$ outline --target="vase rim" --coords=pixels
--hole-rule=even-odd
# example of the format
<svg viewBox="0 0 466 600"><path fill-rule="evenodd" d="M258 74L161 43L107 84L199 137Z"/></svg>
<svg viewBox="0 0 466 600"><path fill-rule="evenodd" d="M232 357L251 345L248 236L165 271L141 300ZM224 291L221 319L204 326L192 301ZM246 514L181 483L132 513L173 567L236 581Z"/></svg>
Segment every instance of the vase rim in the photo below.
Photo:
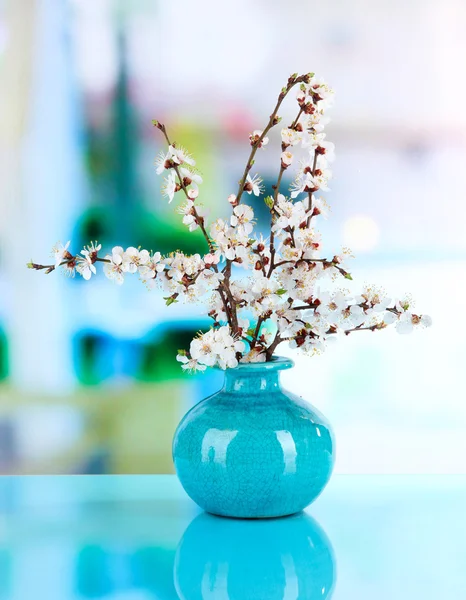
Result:
<svg viewBox="0 0 466 600"><path fill-rule="evenodd" d="M243 363L239 363L237 367L226 369L226 373L231 372L231 373L244 372L249 372L277 371L289 369L293 367L295 363L292 359L287 357L274 355L269 362Z"/></svg>

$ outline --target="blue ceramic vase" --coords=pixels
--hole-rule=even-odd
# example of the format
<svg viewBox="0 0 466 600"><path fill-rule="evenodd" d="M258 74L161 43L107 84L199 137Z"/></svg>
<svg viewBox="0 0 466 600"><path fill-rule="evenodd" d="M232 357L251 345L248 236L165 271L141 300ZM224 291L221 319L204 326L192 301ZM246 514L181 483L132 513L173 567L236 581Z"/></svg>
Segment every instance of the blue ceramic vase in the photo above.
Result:
<svg viewBox="0 0 466 600"><path fill-rule="evenodd" d="M193 520L185 532L177 548L174 566L174 581L178 597L183 600L329 600L335 587L336 567L332 546L324 531L309 515L303 513L282 519L269 519L256 521L223 519L203 513Z"/></svg>
<svg viewBox="0 0 466 600"><path fill-rule="evenodd" d="M321 493L330 477L334 461L334 440L330 426L325 417L305 401L282 388L279 381L280 371L291 368L294 363L288 358L274 357L271 362L246 364L225 371L225 380L223 389L200 402L187 413L176 430L173 443L173 458L177 474L186 492L201 508L216 515L244 518L278 517L293 514L303 509Z"/></svg>

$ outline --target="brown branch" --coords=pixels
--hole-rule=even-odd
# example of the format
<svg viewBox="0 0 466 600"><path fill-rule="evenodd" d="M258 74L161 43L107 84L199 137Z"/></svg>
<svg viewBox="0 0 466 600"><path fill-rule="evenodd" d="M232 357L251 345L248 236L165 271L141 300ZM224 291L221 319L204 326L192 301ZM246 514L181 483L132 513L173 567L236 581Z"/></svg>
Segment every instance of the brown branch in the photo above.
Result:
<svg viewBox="0 0 466 600"><path fill-rule="evenodd" d="M193 202L193 215L196 219L196 222L199 226L208 245L210 253L214 251L214 247L209 237L205 228L204 221L203 217L199 216ZM179 169L179 166L173 163L173 168L179 179L179 184L185 195L188 200L191 200L188 193L187 187L184 182ZM168 145L171 146L172 144L168 136L165 125L158 123L157 127L163 134L165 138Z"/></svg>
<svg viewBox="0 0 466 600"><path fill-rule="evenodd" d="M254 347L257 342L259 335L261 327L265 319L262 316L258 318L258 319L255 331L253 337L253 343L252 347Z"/></svg>
<svg viewBox="0 0 466 600"><path fill-rule="evenodd" d="M224 281L220 283L218 290L217 289L223 303L228 322L234 334L236 334L238 330L238 324L236 306L233 296L229 287L229 275ZM193 202L193 213L208 245L210 253L216 250L206 231L203 218L199 216ZM178 177L180 186L188 199L190 199L186 185L185 185L178 166L174 163L173 167ZM165 125L157 122L157 127L163 134L168 145L171 146L171 142L167 133ZM214 272L218 273L218 269L217 265L211 265Z"/></svg>
<svg viewBox="0 0 466 600"><path fill-rule="evenodd" d="M226 269L225 267L224 272L224 276L223 287L226 295L227 295L230 306L231 323L230 323L233 333L236 334L238 330L238 323L236 302L234 298L229 285L231 274L231 261L227 261Z"/></svg>
<svg viewBox="0 0 466 600"><path fill-rule="evenodd" d="M298 77L294 75L289 78L286 87L283 88L278 97L278 99L274 109L270 116L269 121L262 134L252 145L252 149L246 164L243 175L240 181L238 191L236 195L236 201L239 205L244 188L246 182L247 176L253 165L253 159L264 138L271 128L280 122L277 116L278 111L283 101L291 89L298 83L305 82L309 82L310 76L307 74Z"/></svg>
<svg viewBox="0 0 466 600"><path fill-rule="evenodd" d="M303 310L316 309L319 305L320 304L311 303L313 304L303 305L304 306L291 307L288 309L293 310Z"/></svg>
<svg viewBox="0 0 466 600"><path fill-rule="evenodd" d="M268 273L269 279L274 269L274 260L276 251L275 248L275 235L273 230L274 218L274 214L275 208L279 193L281 181L284 173L287 167L282 162L280 169L276 184L275 183L274 190L273 204L270 210L271 215L270 238L270 243L269 245L271 258L270 267ZM290 129L294 129L303 111L303 108L300 108L297 116L290 126Z"/></svg>
<svg viewBox="0 0 466 600"><path fill-rule="evenodd" d="M352 332L359 331L363 331L368 330L373 331L380 328L379 327L376 323L376 325L368 326L364 327L358 326L354 328L350 329L344 331L345 334L348 335ZM326 332L330 334L336 333L337 332L331 331Z"/></svg>
<svg viewBox="0 0 466 600"><path fill-rule="evenodd" d="M304 109L302 106L299 111L297 116L293 122L290 126L291 127L289 128L294 130L296 127L300 117L304 110Z"/></svg>
<svg viewBox="0 0 466 600"><path fill-rule="evenodd" d="M312 175L314 178L317 164L318 153L314 150L314 155L312 171ZM308 192L308 211L311 211L312 207L312 202L313 192ZM312 216L310 213L307 219L307 226L309 229Z"/></svg>
<svg viewBox="0 0 466 600"><path fill-rule="evenodd" d="M272 343L266 350L266 357L267 361L270 361L276 348L281 342L286 340L281 338L279 332L277 332L275 337ZM290 339L292 338L288 338L286 339Z"/></svg>

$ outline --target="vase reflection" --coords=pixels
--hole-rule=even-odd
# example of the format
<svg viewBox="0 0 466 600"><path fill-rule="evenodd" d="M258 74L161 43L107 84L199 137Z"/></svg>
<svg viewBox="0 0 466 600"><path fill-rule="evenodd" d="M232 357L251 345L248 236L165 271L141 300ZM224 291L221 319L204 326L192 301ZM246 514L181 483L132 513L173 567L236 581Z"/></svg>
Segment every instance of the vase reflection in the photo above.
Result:
<svg viewBox="0 0 466 600"><path fill-rule="evenodd" d="M331 598L335 582L335 560L331 543L322 529L309 515L302 513L281 519L253 520L226 519L203 513L194 519L185 532L178 546L175 562L174 577L177 592L181 600L310 600Z"/></svg>

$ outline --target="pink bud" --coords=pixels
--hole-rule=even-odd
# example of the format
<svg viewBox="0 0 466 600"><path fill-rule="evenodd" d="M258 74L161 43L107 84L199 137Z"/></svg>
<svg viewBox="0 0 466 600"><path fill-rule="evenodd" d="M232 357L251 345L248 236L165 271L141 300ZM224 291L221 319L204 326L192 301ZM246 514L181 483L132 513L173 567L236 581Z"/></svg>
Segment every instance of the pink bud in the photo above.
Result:
<svg viewBox="0 0 466 600"><path fill-rule="evenodd" d="M198 197L199 192L198 191L197 189L191 188L188 192L188 197L193 200Z"/></svg>
<svg viewBox="0 0 466 600"><path fill-rule="evenodd" d="M228 201L232 206L236 206L237 204L237 198L235 194L230 194L228 197Z"/></svg>
<svg viewBox="0 0 466 600"><path fill-rule="evenodd" d="M217 264L219 261L219 256L218 256L215 254L208 254L204 256L204 262L207 264Z"/></svg>

